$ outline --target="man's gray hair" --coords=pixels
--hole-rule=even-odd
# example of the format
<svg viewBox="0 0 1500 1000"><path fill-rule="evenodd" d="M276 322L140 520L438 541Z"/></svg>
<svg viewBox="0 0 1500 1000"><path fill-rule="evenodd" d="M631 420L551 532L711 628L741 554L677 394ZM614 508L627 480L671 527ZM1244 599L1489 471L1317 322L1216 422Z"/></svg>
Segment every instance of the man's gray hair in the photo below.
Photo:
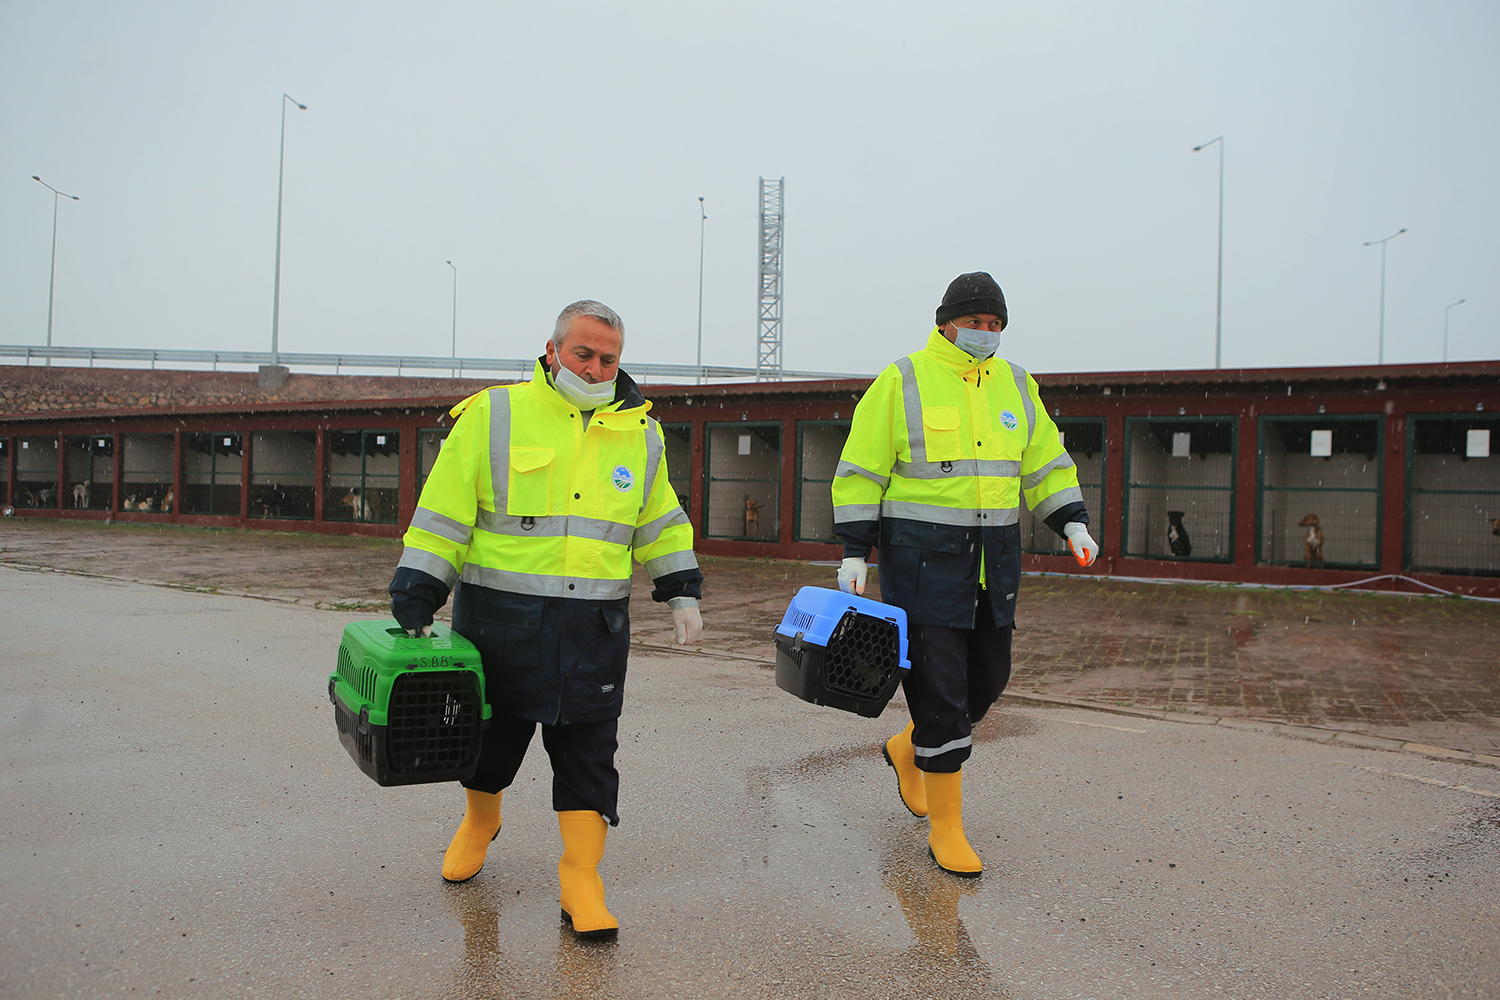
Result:
<svg viewBox="0 0 1500 1000"><path fill-rule="evenodd" d="M569 305L562 310L557 319L551 341L555 349L561 349L565 338L573 320L581 315L598 319L620 334L622 351L625 332L623 321L617 313L609 307L595 300L580 300Z"/></svg>

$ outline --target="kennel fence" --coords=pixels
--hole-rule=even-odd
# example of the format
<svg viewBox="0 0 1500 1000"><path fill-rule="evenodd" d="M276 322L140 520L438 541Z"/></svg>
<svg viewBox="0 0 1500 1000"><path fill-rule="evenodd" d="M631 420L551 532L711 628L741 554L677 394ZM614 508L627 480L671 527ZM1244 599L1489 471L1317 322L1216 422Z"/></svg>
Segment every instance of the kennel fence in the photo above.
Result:
<svg viewBox="0 0 1500 1000"><path fill-rule="evenodd" d="M1411 416L1407 423L1406 565L1409 569L1488 576L1500 575L1500 455L1500 416L1479 414Z"/></svg>
<svg viewBox="0 0 1500 1000"><path fill-rule="evenodd" d="M708 424L705 461L707 483L704 520L706 537L775 542L779 538L780 518L782 425L778 422L737 422L726 424Z"/></svg>
<svg viewBox="0 0 1500 1000"><path fill-rule="evenodd" d="M1237 423L1233 418L1189 417L1176 419L1130 418L1126 420L1123 554L1127 556L1157 559L1229 562L1233 559L1236 470Z"/></svg>
<svg viewBox="0 0 1500 1000"><path fill-rule="evenodd" d="M1354 417L1263 417L1259 419L1257 551L1259 561L1265 564L1374 569L1380 565L1381 485L1383 479L1382 418L1373 415Z"/></svg>

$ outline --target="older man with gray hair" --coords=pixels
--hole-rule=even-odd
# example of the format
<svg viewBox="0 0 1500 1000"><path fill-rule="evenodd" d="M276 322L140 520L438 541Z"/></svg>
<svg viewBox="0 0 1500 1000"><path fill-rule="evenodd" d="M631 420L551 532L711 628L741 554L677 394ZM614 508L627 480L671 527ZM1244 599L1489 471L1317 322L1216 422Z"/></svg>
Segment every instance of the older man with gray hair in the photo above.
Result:
<svg viewBox="0 0 1500 1000"><path fill-rule="evenodd" d="M453 628L480 650L493 717L484 735L477 769L465 785L467 809L444 858L443 879L461 883L477 875L500 828L500 793L514 781L538 722L553 769L553 799L563 843L559 872L562 915L580 937L613 937L619 924L606 907L599 866L608 825L618 825L617 723L622 707L629 637L628 602L634 557L654 579L653 600L670 604L679 645L699 641L701 576L693 554L693 530L669 482L662 431L635 382L618 367L624 339L624 324L612 308L588 299L564 308L530 382L484 389L451 409L456 420L422 492L391 587L393 617L412 634L421 634L454 590Z"/></svg>

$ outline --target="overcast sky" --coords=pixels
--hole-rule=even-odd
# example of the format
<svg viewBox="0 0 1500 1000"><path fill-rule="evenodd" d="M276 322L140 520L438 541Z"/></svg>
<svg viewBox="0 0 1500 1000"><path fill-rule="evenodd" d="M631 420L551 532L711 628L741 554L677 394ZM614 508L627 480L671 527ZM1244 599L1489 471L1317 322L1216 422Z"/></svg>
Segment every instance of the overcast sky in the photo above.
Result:
<svg viewBox="0 0 1500 1000"><path fill-rule="evenodd" d="M1360 244L1409 228L1387 246L1386 362L1440 361L1445 307L1451 302L1450 360L1500 357L1500 4L1489 2L1197 3L818 2L694 3L156 3L0 1L0 344L45 343L53 197L32 175L82 199L58 208L54 343L71 346L269 350L282 92L309 106L287 111L280 340L282 351L449 354L456 264L458 353L468 356L535 357L562 305L587 296L612 304L627 321L626 361L692 363L696 352L700 195L707 207L703 326L706 363L755 364L759 177L786 178L784 362L790 368L869 373L923 344L947 281L963 271L990 270L1011 305L1001 353L1039 373L1213 366L1219 147L1191 148L1224 134L1224 367L1371 364L1377 356L1381 249Z"/></svg>

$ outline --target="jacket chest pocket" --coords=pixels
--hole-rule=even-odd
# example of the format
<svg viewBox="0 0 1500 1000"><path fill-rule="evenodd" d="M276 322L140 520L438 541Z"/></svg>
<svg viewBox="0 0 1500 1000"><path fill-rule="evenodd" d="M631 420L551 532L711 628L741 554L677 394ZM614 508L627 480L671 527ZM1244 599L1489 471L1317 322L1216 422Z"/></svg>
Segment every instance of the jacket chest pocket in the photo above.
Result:
<svg viewBox="0 0 1500 1000"><path fill-rule="evenodd" d="M925 461L932 462L952 461L963 457L960 435L960 418L958 406L929 406L922 409L922 425L925 447Z"/></svg>
<svg viewBox="0 0 1500 1000"><path fill-rule="evenodd" d="M531 517L547 516L550 512L550 495L555 453L551 448L515 447L510 450L506 512L512 516Z"/></svg>

